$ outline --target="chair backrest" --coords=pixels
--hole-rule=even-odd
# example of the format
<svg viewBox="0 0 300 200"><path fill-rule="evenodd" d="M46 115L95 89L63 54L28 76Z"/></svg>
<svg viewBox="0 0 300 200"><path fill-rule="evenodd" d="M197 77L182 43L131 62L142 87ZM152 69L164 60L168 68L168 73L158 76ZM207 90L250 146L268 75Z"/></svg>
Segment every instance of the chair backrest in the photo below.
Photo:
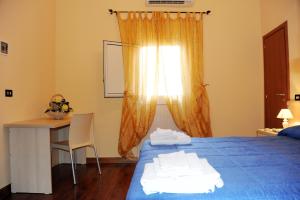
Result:
<svg viewBox="0 0 300 200"><path fill-rule="evenodd" d="M74 114L72 117L70 125L69 134L69 143L71 147L75 147L75 148L79 147L83 144L91 144L93 137L92 127L93 113L88 113L86 114Z"/></svg>

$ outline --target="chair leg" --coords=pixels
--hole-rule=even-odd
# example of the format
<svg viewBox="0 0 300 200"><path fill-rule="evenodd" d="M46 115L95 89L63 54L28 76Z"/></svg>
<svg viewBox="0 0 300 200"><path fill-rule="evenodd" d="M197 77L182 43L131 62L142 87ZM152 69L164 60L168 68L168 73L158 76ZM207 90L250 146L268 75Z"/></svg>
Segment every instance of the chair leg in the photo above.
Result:
<svg viewBox="0 0 300 200"><path fill-rule="evenodd" d="M70 150L70 154L71 162L73 177L73 182L75 186L76 184L76 179L74 167L73 153L71 149Z"/></svg>
<svg viewBox="0 0 300 200"><path fill-rule="evenodd" d="M90 146L93 148L95 155L97 163L99 174L101 174L100 164L99 161L99 157L96 149L94 145Z"/></svg>
<svg viewBox="0 0 300 200"><path fill-rule="evenodd" d="M77 170L77 155L76 150L72 151L74 152L74 162L75 170Z"/></svg>

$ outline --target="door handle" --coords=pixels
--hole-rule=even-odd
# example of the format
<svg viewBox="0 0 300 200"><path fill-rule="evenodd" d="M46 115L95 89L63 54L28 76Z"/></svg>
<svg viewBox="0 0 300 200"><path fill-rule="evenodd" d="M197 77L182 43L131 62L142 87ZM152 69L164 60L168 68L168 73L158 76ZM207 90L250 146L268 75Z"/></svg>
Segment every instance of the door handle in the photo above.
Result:
<svg viewBox="0 0 300 200"><path fill-rule="evenodd" d="M285 94L279 94L281 93L277 94L274 95L278 96L285 96Z"/></svg>

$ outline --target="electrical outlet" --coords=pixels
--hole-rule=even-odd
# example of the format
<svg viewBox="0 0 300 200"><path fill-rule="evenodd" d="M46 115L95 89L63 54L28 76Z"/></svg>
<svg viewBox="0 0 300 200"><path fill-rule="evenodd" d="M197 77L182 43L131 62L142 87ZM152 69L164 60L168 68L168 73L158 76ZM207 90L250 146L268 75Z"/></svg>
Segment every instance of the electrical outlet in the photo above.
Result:
<svg viewBox="0 0 300 200"><path fill-rule="evenodd" d="M295 101L300 101L300 94L295 94Z"/></svg>
<svg viewBox="0 0 300 200"><path fill-rule="evenodd" d="M13 97L13 90L9 89L6 89L5 92L5 97Z"/></svg>

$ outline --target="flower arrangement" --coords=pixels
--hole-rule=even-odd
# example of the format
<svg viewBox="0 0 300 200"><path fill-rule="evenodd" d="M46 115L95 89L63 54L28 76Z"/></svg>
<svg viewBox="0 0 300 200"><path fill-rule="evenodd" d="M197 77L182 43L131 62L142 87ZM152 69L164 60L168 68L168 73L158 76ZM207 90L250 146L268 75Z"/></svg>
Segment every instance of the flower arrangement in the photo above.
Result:
<svg viewBox="0 0 300 200"><path fill-rule="evenodd" d="M55 119L61 119L68 113L74 110L69 106L69 102L61 95L59 94L55 94L57 95L53 95L50 102L49 101L49 106L46 110L45 113L46 113L51 117Z"/></svg>

